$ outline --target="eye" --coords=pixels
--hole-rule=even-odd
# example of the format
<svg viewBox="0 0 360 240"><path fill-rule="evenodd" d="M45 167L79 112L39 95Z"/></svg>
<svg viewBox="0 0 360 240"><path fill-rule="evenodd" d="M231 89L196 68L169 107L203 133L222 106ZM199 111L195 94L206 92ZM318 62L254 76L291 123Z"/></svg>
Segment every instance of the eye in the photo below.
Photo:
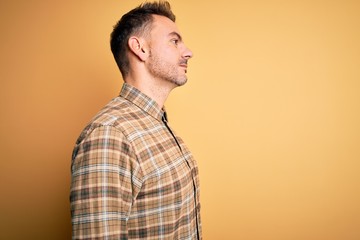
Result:
<svg viewBox="0 0 360 240"><path fill-rule="evenodd" d="M172 39L171 41L176 45L178 45L179 41L178 39Z"/></svg>

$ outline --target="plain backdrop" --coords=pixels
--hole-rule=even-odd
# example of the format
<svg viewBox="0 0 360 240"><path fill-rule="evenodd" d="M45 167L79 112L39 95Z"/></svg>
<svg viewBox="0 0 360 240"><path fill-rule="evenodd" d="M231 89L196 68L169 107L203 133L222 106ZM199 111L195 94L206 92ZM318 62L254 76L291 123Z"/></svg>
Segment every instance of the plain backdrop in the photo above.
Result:
<svg viewBox="0 0 360 240"><path fill-rule="evenodd" d="M194 58L189 62L188 83L183 87L174 90L166 105L171 125L184 139L197 159L200 169L203 234L205 240L232 239L257 240L356 240L360 238L360 2L355 0L302 1L260 0L249 1L241 0L206 1L202 0L171 0L172 6L186 44L194 53ZM47 1L43 0L23 1L1 0L0 5L0 134L0 239L71 239L69 197L71 152L76 139L84 126L100 108L119 93L122 79L110 52L109 39L112 27L123 14L138 5L142 1L110 0Z"/></svg>

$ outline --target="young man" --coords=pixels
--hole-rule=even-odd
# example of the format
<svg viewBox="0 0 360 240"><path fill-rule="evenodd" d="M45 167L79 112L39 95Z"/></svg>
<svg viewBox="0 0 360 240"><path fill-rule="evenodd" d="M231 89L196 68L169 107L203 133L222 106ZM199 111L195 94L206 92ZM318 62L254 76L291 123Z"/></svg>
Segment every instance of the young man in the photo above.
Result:
<svg viewBox="0 0 360 240"><path fill-rule="evenodd" d="M175 17L168 2L155 2L145 3L125 14L116 25L111 35L111 49L125 82L119 96L115 98L100 111L83 131L77 141L73 153L72 164L71 207L73 239L201 239L201 231L198 168L190 152L183 142L169 126L163 106L171 90L186 83L187 64L193 53L185 46L180 33L175 23Z"/></svg>

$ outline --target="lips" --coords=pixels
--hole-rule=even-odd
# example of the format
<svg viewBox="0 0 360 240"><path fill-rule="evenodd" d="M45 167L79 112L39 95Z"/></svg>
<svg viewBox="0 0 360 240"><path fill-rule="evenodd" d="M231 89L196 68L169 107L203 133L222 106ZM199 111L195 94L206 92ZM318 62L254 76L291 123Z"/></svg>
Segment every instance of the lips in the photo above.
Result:
<svg viewBox="0 0 360 240"><path fill-rule="evenodd" d="M180 66L186 68L187 68L187 60L181 60L179 63Z"/></svg>

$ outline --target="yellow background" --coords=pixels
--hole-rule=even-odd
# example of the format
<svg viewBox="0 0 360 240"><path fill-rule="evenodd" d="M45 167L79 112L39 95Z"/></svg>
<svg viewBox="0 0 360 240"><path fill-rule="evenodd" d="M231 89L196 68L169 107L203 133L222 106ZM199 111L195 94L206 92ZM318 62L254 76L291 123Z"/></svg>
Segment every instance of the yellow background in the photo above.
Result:
<svg viewBox="0 0 360 240"><path fill-rule="evenodd" d="M200 165L203 230L204 239L287 240L360 240L360 2L348 0L310 1L172 0L172 6L186 43L196 56L190 61L187 85L174 91L168 100L167 107L171 124L191 148ZM0 195L0 239L70 239L71 231L69 207L70 158L73 145L79 133L92 116L109 100L118 94L122 81L110 51L109 37L112 27L121 15L141 2L118 0L47 1L43 0L22 1L2 0L0 4L0 78L1 82Z"/></svg>

